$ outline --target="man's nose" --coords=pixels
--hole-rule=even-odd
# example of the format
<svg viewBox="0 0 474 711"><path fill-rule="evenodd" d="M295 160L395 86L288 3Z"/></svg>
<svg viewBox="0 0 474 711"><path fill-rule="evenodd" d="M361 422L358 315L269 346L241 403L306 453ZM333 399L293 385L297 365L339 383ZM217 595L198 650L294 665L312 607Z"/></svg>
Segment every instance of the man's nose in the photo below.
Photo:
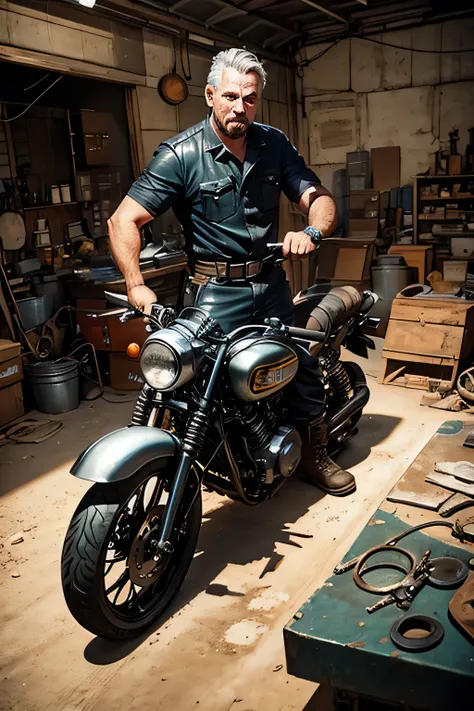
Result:
<svg viewBox="0 0 474 711"><path fill-rule="evenodd" d="M244 105L244 103L242 97L238 97L240 98L237 98L234 104L234 112L237 114L241 114L245 112Z"/></svg>

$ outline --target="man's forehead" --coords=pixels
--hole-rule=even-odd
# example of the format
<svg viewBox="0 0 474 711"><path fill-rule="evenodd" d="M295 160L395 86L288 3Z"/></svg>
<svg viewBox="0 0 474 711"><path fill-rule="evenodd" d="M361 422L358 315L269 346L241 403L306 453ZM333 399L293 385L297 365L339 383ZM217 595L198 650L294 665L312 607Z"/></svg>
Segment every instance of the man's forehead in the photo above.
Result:
<svg viewBox="0 0 474 711"><path fill-rule="evenodd" d="M252 72L245 74L241 74L235 68L226 67L223 72L222 76L220 89L222 90L225 86L225 91L235 91L239 92L242 90L257 90L259 81L259 77L256 72Z"/></svg>

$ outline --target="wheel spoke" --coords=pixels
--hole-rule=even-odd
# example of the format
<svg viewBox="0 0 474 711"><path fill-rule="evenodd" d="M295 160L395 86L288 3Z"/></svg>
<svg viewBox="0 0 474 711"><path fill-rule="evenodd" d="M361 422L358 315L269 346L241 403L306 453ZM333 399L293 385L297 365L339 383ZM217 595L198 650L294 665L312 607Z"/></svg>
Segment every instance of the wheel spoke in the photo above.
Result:
<svg viewBox="0 0 474 711"><path fill-rule="evenodd" d="M122 590L126 583L130 578L128 568L122 572L122 573L117 579L110 587L105 590L105 594L108 595L116 590L119 592Z"/></svg>

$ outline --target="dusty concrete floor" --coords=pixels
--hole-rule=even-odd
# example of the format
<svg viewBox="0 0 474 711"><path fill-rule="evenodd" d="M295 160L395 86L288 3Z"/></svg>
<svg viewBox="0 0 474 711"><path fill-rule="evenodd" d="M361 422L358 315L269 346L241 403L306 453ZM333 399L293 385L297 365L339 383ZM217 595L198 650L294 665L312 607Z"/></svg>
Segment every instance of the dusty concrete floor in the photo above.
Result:
<svg viewBox="0 0 474 711"><path fill-rule="evenodd" d="M278 711L326 709L323 695L314 685L286 675L281 628L315 588L321 584L346 551L371 514L448 414L419 406L420 392L379 385L371 376L372 397L360 424L360 431L337 460L357 476L358 492L344 499L324 496L314 488L292 479L272 501L251 509L210 494L205 496L205 514L195 559L170 617L137 642L117 646L92 637L71 619L62 596L59 571L61 547L68 521L88 485L68 475L70 465L82 448L101 435L127 423L133 405L98 401L61 416L65 426L58 436L38 445L7 445L0 449L1 533L0 708L18 711L100 711L131 710ZM12 547L6 539L22 529L25 542Z"/></svg>

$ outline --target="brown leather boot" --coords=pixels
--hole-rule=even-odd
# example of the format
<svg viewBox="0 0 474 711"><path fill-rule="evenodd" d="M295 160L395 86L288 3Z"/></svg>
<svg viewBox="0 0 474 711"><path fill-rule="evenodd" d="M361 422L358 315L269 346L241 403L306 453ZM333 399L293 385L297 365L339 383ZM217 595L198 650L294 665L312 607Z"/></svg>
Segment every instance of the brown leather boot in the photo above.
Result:
<svg viewBox="0 0 474 711"><path fill-rule="evenodd" d="M324 414L319 418L311 422L309 426L300 432L302 439L302 457L297 472L300 478L319 487L326 492L336 496L342 496L352 493L356 488L356 483L352 474L342 469L328 457L326 446L328 439L328 430Z"/></svg>

